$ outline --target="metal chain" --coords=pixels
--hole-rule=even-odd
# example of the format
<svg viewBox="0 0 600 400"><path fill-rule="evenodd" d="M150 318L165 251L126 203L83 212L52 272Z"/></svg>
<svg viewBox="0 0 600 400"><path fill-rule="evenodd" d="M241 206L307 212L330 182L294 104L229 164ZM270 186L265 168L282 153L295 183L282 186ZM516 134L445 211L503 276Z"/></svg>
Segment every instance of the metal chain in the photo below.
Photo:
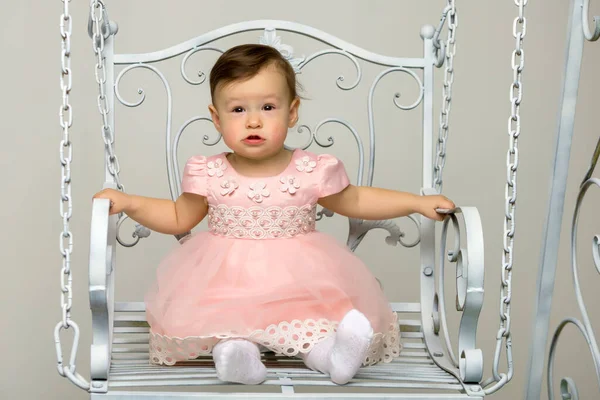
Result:
<svg viewBox="0 0 600 400"><path fill-rule="evenodd" d="M70 105L69 98L72 87L71 50L72 18L69 12L69 4L71 0L62 0L63 8L60 18L61 54L61 73L60 84L62 95L62 102L59 112L59 119L62 130L62 137L59 150L61 166L61 185L60 214L63 220L63 227L60 233L60 252L62 256L61 283L61 300L62 318L55 327L54 335L57 358L57 367L60 375L69 379L83 389L89 389L89 383L76 372L75 361L79 337L79 329L77 324L71 320L72 296L72 285L71 256L73 249L73 236L69 225L73 209L71 187L71 165L73 154L73 149L69 130L72 126L73 118L72 106ZM71 328L74 333L74 337L69 366L63 364L62 349L60 337L60 330Z"/></svg>
<svg viewBox="0 0 600 400"><path fill-rule="evenodd" d="M513 80L510 89L511 114L508 120L509 148L507 154L507 179L505 189L505 211L502 268L502 284L500 308L500 327L497 334L497 342L495 352L493 368L493 378L490 379L490 383L495 381L496 384L485 390L486 394L493 393L510 381L514 373L512 353L512 341L510 328L511 322L511 285L513 262L513 252L515 228L515 214L517 195L517 172L519 159L518 146L518 138L521 132L520 106L522 99L523 86L521 78L524 67L524 57L523 40L526 34L526 19L524 13L528 0L513 0L518 9L518 14L513 23L513 35L516 41L512 56ZM505 343L508 371L504 373L498 372L503 341Z"/></svg>
<svg viewBox="0 0 600 400"><path fill-rule="evenodd" d="M456 50L455 37L458 24L458 19L454 0L448 0L446 10L447 10L448 28L446 43L444 83L442 97L442 104L440 116L440 122L436 147L437 154L434 169L434 186L438 193L441 193L443 184L442 175L446 160L446 142L448 137L449 127L449 116L452 100L452 87L454 80L454 70L453 63Z"/></svg>
<svg viewBox="0 0 600 400"><path fill-rule="evenodd" d="M97 58L95 69L95 75L99 93L97 99L98 108L102 118L102 135L106 151L106 162L108 170L115 180L116 185L119 190L125 190L119 179L120 165L114 150L114 133L110 125L108 116L109 110L108 98L106 94L106 64L103 55L105 40L110 34L110 24L104 4L102 0L91 0L90 5L90 17L92 24L92 38L93 48Z"/></svg>

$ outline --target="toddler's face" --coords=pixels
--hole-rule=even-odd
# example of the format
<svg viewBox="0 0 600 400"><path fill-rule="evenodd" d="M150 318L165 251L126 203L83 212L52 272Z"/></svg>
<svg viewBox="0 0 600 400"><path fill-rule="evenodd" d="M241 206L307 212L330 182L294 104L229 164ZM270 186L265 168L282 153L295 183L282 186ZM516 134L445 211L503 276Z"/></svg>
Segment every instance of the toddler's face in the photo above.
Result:
<svg viewBox="0 0 600 400"><path fill-rule="evenodd" d="M214 95L215 101L209 108L216 128L222 134L226 145L237 154L243 157L253 159L259 159L271 157L282 151L288 129L294 126L298 117L299 98L291 100L284 75L274 67L265 67L257 75L245 81L236 82L217 88Z"/></svg>

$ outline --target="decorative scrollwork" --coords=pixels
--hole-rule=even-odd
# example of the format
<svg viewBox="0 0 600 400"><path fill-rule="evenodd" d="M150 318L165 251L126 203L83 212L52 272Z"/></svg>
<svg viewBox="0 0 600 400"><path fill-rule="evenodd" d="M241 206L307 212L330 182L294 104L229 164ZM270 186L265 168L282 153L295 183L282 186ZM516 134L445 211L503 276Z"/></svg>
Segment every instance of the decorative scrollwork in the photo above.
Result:
<svg viewBox="0 0 600 400"><path fill-rule="evenodd" d="M141 96L140 100L136 102L129 102L123 99L120 93L119 85L123 76L131 70L141 68L150 70L154 72L161 80L167 92L169 104L169 115L171 108L170 106L171 102L171 91L167 80L161 72L155 67L150 65L144 64L133 64L123 69L118 75L115 81L115 94L118 100L124 105L128 107L137 107L142 104L145 100L146 95L143 88L138 88L138 92Z"/></svg>
<svg viewBox="0 0 600 400"><path fill-rule="evenodd" d="M419 76L415 72L403 67L394 67L382 71L374 80L369 92L368 101L368 111L370 146L370 163L367 178L367 184L372 185L374 173L375 149L375 130L373 106L374 93L377 86L383 77L393 72L402 72L407 74L415 80L418 86L419 92L418 98L413 104L406 106L401 105L397 100L402 96L399 92L395 93L393 101L397 107L403 110L410 110L416 108L421 102L424 96L424 86Z"/></svg>
<svg viewBox="0 0 600 400"><path fill-rule="evenodd" d="M195 47L186 54L182 60L180 66L181 74L184 80L189 83L193 85L200 85L206 81L206 74L202 71L198 71L198 75L201 79L197 81L190 79L185 71L185 67L187 62L192 55L198 52L203 51L215 51L222 54L224 51L221 49L214 47Z"/></svg>
<svg viewBox="0 0 600 400"><path fill-rule="evenodd" d="M588 334L587 328L579 320L572 318L566 318L560 323L555 332L551 343L549 357L547 375L547 387L549 400L554 400L554 389L553 385L554 365L557 344L563 329L570 324L574 325L579 331L587 342L594 361L598 383L600 384L600 370L598 361L600 360L595 352L591 339ZM561 398L564 399L578 400L578 392L576 384L572 378L564 377L561 381L560 387L561 391Z"/></svg>
<svg viewBox="0 0 600 400"><path fill-rule="evenodd" d="M356 142L359 154L359 164L357 176L357 185L362 186L364 166L364 147L361 139L356 129L348 122L344 120L336 118L327 118L317 124L313 131L308 125L300 125L297 129L297 133L303 133L305 129L309 134L308 140L302 145L298 147L305 149L309 148L313 142L321 147L326 148L331 147L335 142L333 137L329 136L325 141L319 138L319 132L323 126L332 123L337 123L347 128L353 136Z"/></svg>
<svg viewBox="0 0 600 400"><path fill-rule="evenodd" d="M590 29L589 20L589 6L590 0L584 0L583 6L583 10L582 21L584 34L585 38L589 41L597 41L600 37L600 16L593 16L594 26L594 32L592 33Z"/></svg>
<svg viewBox="0 0 600 400"><path fill-rule="evenodd" d="M315 219L316 221L320 221L323 217L332 217L334 214L334 212L326 208L322 208L321 210L316 213L316 217Z"/></svg>
<svg viewBox="0 0 600 400"><path fill-rule="evenodd" d="M138 243L140 239L150 236L151 232L149 229L140 224L136 224L134 232L132 234L134 241L129 243L123 240L120 235L120 231L122 223L129 218L126 214L122 214L118 221L117 225L116 238L119 243L125 247L133 247Z"/></svg>
<svg viewBox="0 0 600 400"><path fill-rule="evenodd" d="M483 235L480 217L476 209L471 207L458 208L444 220L440 245L439 268L439 283L437 300L439 312L439 323L444 333L445 341L450 361L459 368L463 382L480 382L483 372L482 350L475 348L475 342L478 319L483 305L484 252L483 245ZM455 355L449 335L447 324L445 298L445 258L456 265L456 310L462 312L459 330L458 348L459 360ZM454 232L454 242L452 250L446 252L446 244L448 232L451 225ZM464 234L461 229L457 215L461 215L464 222ZM466 236L466 246L463 246L461 239L462 235Z"/></svg>
<svg viewBox="0 0 600 400"><path fill-rule="evenodd" d="M325 148L333 145L334 141L333 137L329 136L327 140L329 144L324 143L319 140L318 134L322 127L327 124L334 123L340 124L346 127L352 134L356 142L359 154L359 164L357 178L357 185L362 185L364 166L364 149L362 141L356 129L348 122L344 120L335 118L328 118L320 122L319 122L315 128L313 136L315 142L320 146Z"/></svg>
<svg viewBox="0 0 600 400"><path fill-rule="evenodd" d="M345 90L351 90L357 87L362 79L362 71L360 65L355 57L347 52L342 50L332 49L323 50L313 54L304 61L299 65L299 70L301 70L310 62L315 59L324 55L331 54L339 54L347 58L354 64L356 71L357 77L355 81L351 85L347 86L342 86L340 82L344 82L345 78L343 75L337 77L336 84L340 89Z"/></svg>
<svg viewBox="0 0 600 400"><path fill-rule="evenodd" d="M306 130L308 134L308 138L306 142L302 145L298 147L303 149L307 149L312 143L314 141L313 136L312 130L309 126L302 124L297 126L296 131L296 132L300 134L304 134L305 129ZM287 146L286 147L286 148L291 149L291 147Z"/></svg>
<svg viewBox="0 0 600 400"><path fill-rule="evenodd" d="M195 116L183 123L175 137L173 143L171 159L174 161L168 166L169 171L168 175L170 180L172 175L175 182L170 182L170 184L174 184L177 189L177 198L181 193L181 175L179 169L178 155L177 154L179 146L179 142L186 128L195 122L202 121L213 122L210 117L202 116ZM217 132L217 138L211 142L209 135L205 134L203 137L203 144L207 146L213 146L220 142L222 137L220 133Z"/></svg>
<svg viewBox="0 0 600 400"><path fill-rule="evenodd" d="M572 223L571 240L571 251L572 273L578 305L583 318L583 323L588 333L590 338L593 342L593 346L595 350L596 362L600 364L600 353L598 347L584 302L579 280L578 271L577 244L577 231L580 212L583 201L589 189L593 186L600 187L600 179L596 178L591 178L582 185L577 201ZM596 269L600 274L600 269L598 266L600 262L600 258L598 246L598 234L593 239L592 253Z"/></svg>
<svg viewBox="0 0 600 400"><path fill-rule="evenodd" d="M124 100L120 94L119 85L123 76L131 70L140 68L147 69L155 73L160 79L165 89L167 96L167 116L165 142L167 160L166 160L170 194L174 200L177 196L177 186L173 180L170 172L172 163L171 154L171 136L172 114L172 92L167 80L163 74L156 67L145 64L133 64L123 69L118 75L115 81L115 92L116 96L121 103L129 107L136 107L142 104L145 99L145 94L143 89L139 87L138 92L142 97L137 103L130 103Z"/></svg>
<svg viewBox="0 0 600 400"><path fill-rule="evenodd" d="M398 225L393 220L379 220L375 221L371 220L350 219L350 220L350 230L347 244L350 249L354 251L368 232L372 229L385 229L391 234L385 238L385 242L389 245L396 246L398 242L403 246L409 248L416 246L420 241L420 233L414 241L408 243L403 240L405 233L401 231ZM406 217L416 224L417 230L419 232L420 225L417 219L411 215Z"/></svg>
<svg viewBox="0 0 600 400"><path fill-rule="evenodd" d="M395 93L393 101L395 105L399 108L403 110L411 110L417 107L421 102L423 98L424 94L424 86L419 76L413 71L409 69L402 67L393 67L395 68L390 68L383 71L376 77L372 85L369 95L369 101L370 119L372 116L372 104L373 100L374 92L378 84L382 78L390 73L395 72L403 72L407 74L413 78L418 85L419 90L419 94L417 100L413 103L407 106L403 106L397 102L397 99L401 97L401 95L399 92Z"/></svg>
<svg viewBox="0 0 600 400"><path fill-rule="evenodd" d="M580 213L584 198L592 186L600 187L600 179L596 178L590 178L581 185L574 212L571 228L571 265L577 303L582 317L582 321L572 318L567 318L563 320L556 330L551 344L548 367L548 391L550 400L554 399L554 394L552 385L555 353L556 345L564 327L569 324L572 324L578 328L588 344L594 363L598 383L600 386L600 353L593 329L585 306L581 287L579 281L577 248L578 238L577 232ZM592 240L592 255L595 268L598 273L600 273L600 235L595 235ZM562 397L565 398L577 398L577 389L574 381L569 378L563 378L561 382L561 393L570 395L575 397Z"/></svg>
<svg viewBox="0 0 600 400"><path fill-rule="evenodd" d="M561 380L561 399L578 400L579 398L577 388L573 379L566 377Z"/></svg>
<svg viewBox="0 0 600 400"><path fill-rule="evenodd" d="M140 100L136 102L128 102L121 96L119 87L121 80L125 74L132 70L141 68L150 70L158 76L163 84L167 95L167 113L166 136L167 168L168 170L171 163L170 157L171 147L171 130L172 108L172 95L170 87L166 78L156 67L145 64L133 64L123 69L118 75L115 80L115 94L118 100L124 105L128 107L138 107L143 103L146 97L144 90L138 87L138 92L141 96ZM128 243L121 239L119 235L119 229L121 224L127 217L122 215L118 223L117 232L117 239L120 244L126 247L130 247L134 246L138 243L140 238L146 237L151 233L148 229L140 225L136 227L136 229L132 235L135 239L133 243ZM170 173L168 175L170 186L169 186L172 197L175 195L176 187L172 181Z"/></svg>
<svg viewBox="0 0 600 400"><path fill-rule="evenodd" d="M360 65L355 57L346 51L337 49L328 49L317 52L307 57L294 57L294 51L292 47L282 43L281 37L277 36L276 29L269 27L264 30L263 34L259 39L259 43L273 47L279 51L285 59L289 62L296 73L300 73L303 68L313 60L328 54L339 54L349 59L354 64L357 74L357 78L355 82L348 86L342 86L340 82L344 82L345 78L343 75L337 76L336 85L343 90L351 90L358 86L362 77L362 73Z"/></svg>

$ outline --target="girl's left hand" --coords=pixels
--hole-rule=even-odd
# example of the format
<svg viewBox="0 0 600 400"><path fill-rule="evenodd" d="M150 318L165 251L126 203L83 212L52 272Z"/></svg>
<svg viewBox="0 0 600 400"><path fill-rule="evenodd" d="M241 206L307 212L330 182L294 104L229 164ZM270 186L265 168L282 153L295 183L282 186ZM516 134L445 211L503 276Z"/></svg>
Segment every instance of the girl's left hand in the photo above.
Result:
<svg viewBox="0 0 600 400"><path fill-rule="evenodd" d="M438 221L443 221L446 216L437 212L436 213L436 209L447 209L451 210L456 207L454 203L443 195L426 195L428 196L423 196L419 199L419 203L418 212L428 218Z"/></svg>

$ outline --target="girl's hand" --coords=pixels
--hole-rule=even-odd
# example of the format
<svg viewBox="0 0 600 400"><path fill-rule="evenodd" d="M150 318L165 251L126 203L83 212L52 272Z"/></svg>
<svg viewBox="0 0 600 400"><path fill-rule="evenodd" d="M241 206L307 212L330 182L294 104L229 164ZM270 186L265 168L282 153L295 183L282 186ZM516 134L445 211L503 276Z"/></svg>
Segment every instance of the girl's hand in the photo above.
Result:
<svg viewBox="0 0 600 400"><path fill-rule="evenodd" d="M428 196L423 196L419 199L419 203L418 212L428 218L438 221L444 221L445 215L438 213L435 209L453 209L456 207L454 203L443 195L426 195Z"/></svg>
<svg viewBox="0 0 600 400"><path fill-rule="evenodd" d="M93 199L99 198L110 199L110 206L109 215L117 214L124 211L131 209L132 203L132 197L129 195L120 191L112 189L105 189L93 195Z"/></svg>

